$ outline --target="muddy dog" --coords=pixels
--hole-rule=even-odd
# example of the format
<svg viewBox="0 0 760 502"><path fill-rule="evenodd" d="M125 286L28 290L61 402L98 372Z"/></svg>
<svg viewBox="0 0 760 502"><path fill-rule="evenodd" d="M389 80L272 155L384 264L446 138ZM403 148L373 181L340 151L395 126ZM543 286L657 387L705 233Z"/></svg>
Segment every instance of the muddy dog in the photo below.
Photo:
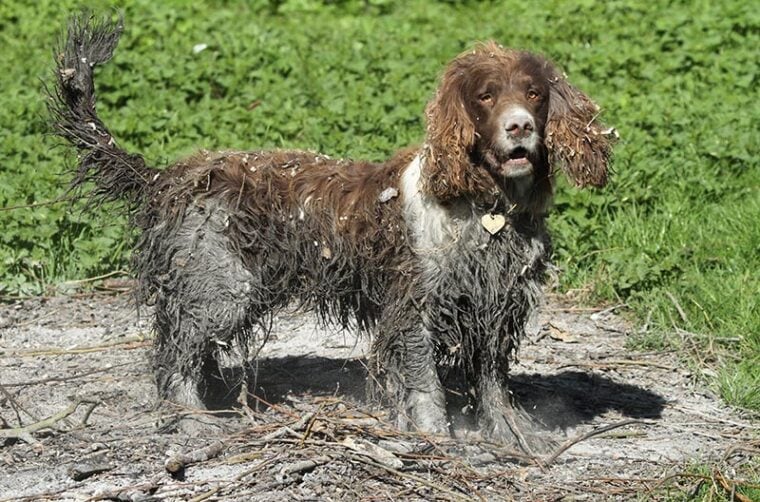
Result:
<svg viewBox="0 0 760 502"><path fill-rule="evenodd" d="M72 19L59 52L55 83L47 93L55 131L80 152L72 188L88 190L96 207L103 202L122 201L140 235L133 257L140 302L155 304L155 377L160 397L193 408L204 408L221 355L235 347L245 361L255 357L249 348L266 339L274 316L288 306L315 312L323 322L368 333L372 341L368 380L371 393L392 403L401 427L436 433L447 433L449 425L442 376L453 373L471 393L479 425L486 437L530 448L530 439L507 389L508 368L530 317L540 303L550 247L544 222L553 192L553 166L561 168L576 186L603 186L607 180L613 135L597 121L598 107L544 57L486 42L456 57L444 71L438 90L426 108L427 133L423 145L403 150L382 163L341 160L306 151L203 151L162 170L146 165L144 158L121 149L95 111L94 68L110 60L122 31L122 23L79 16Z"/></svg>

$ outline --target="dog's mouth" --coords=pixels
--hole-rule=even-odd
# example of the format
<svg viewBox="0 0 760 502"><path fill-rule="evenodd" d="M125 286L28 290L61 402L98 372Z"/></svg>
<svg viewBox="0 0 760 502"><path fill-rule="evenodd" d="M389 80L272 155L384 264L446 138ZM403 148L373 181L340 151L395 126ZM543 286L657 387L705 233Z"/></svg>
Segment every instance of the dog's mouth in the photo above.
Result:
<svg viewBox="0 0 760 502"><path fill-rule="evenodd" d="M506 152L494 149L490 149L482 154L488 169L493 174L505 178L518 178L532 174L534 169L533 161L531 159L531 153L526 147L518 146Z"/></svg>
<svg viewBox="0 0 760 502"><path fill-rule="evenodd" d="M501 161L499 164L499 170L501 175L505 177L521 177L532 173L533 169L533 165L529 158L529 151L525 148L520 146L513 149L506 155L506 159Z"/></svg>

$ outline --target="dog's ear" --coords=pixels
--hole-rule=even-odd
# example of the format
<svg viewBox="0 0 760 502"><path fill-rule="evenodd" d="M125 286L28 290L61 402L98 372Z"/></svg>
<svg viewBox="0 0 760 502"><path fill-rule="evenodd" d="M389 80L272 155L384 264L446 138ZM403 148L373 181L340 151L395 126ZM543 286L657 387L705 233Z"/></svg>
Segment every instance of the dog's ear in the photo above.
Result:
<svg viewBox="0 0 760 502"><path fill-rule="evenodd" d="M550 97L545 142L548 149L550 163L561 168L573 184L580 187L591 186L600 187L606 185L610 169L609 165L612 151L612 144L617 137L616 131L612 128L607 128L598 121L599 107L587 96L569 83L561 73L552 68L552 75L550 79Z"/></svg>
<svg viewBox="0 0 760 502"><path fill-rule="evenodd" d="M466 61L463 56L452 62L443 76L435 96L426 108L427 134L426 141L425 164L423 170L423 190L428 194L445 201L467 194L481 193L485 184L493 184L485 171L473 169L469 156L476 142L475 126L466 109L463 93L467 78Z"/></svg>

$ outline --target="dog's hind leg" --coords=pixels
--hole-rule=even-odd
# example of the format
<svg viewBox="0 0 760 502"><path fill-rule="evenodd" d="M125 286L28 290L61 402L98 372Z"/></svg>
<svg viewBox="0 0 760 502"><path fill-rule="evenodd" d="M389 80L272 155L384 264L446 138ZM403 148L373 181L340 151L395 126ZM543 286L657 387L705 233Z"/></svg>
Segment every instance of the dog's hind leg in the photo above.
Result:
<svg viewBox="0 0 760 502"><path fill-rule="evenodd" d="M230 243L227 234L227 212L222 207L207 203L204 207L193 206L188 209L181 223L177 225L159 225L149 230L143 244L148 243L149 256L141 255L143 270L153 268L156 289L156 338L154 350L155 375L160 398L193 409L206 409L210 401L219 398L213 394L220 386L219 357L234 347L247 359L247 338L252 332L250 311L253 276L245 267L238 253ZM187 431L194 431L195 425L185 419L181 425ZM203 418L202 413L192 418Z"/></svg>

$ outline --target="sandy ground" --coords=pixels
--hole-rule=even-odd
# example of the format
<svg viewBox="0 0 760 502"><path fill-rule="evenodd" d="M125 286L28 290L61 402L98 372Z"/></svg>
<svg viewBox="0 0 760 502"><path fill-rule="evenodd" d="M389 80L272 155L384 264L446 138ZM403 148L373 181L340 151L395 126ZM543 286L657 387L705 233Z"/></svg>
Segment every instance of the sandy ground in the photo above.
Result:
<svg viewBox="0 0 760 502"><path fill-rule="evenodd" d="M541 423L558 446L605 426L631 420L629 424L578 441L560 455L529 458L514 450L480 441L476 432L466 430L467 409L453 417L457 438L429 437L394 431L382 410L371 409L364 399L365 374L361 360L367 344L350 334L319 329L310 317L294 314L280 317L258 363L257 378L248 390L258 396L247 410L238 409L222 420L223 429L203 437L189 437L172 429L175 418L185 410L157 408L149 361L151 341L149 310L138 316L126 295L95 295L32 300L0 306L0 467L0 500L432 500L604 500L684 496L709 486L726 496L736 483L759 483L746 475L756 472L760 421L727 407L679 362L678 354L627 350L630 328L614 310L573 309L550 301L530 338L524 341L511 383L519 402ZM166 460L191 451L211 458L187 465L172 475L165 469ZM239 390L233 389L219 400L231 407ZM702 477L696 474L696 465L703 465Z"/></svg>

